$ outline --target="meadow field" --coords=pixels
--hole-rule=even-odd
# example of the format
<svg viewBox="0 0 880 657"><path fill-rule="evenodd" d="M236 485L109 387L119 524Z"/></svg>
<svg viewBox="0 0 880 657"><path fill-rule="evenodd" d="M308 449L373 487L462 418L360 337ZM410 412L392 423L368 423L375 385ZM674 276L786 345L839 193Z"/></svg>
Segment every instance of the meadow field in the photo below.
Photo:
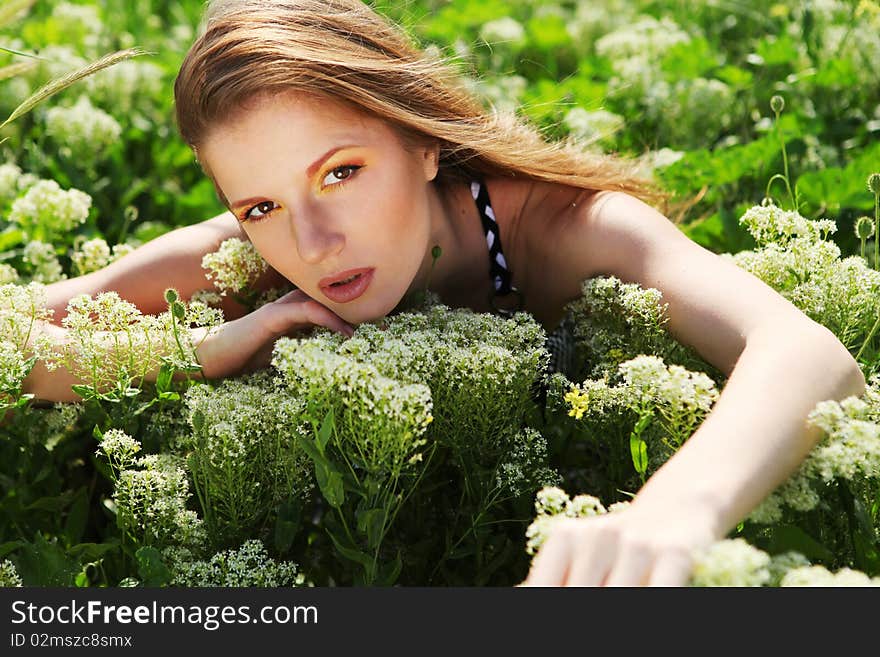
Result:
<svg viewBox="0 0 880 657"><path fill-rule="evenodd" d="M721 373L667 333L661 294L611 277L588 279L570 310L577 348L573 371L546 375L545 330L526 312L509 319L444 306L429 295L420 307L359 328L350 340L324 330L278 341L270 368L228 380L205 379L182 332L224 321L216 302L228 294L255 308L286 291L257 295L249 287L264 264L250 245L233 239L205 260L205 290L190 300L166 293L167 313L147 315L112 293L74 300L68 309L69 345L27 345L35 321L46 320L44 285L100 269L151 239L225 210L174 123L173 84L178 66L200 29L202 1L7 2L0 10L0 121L43 85L112 52L136 47L144 51L76 82L0 128L0 586L506 586L522 582L535 551L559 518L617 512L698 427L727 383ZM880 585L880 270L880 3L875 1L635 0L378 0L373 6L405 27L416 42L456 66L488 108L525 117L551 138L631 158L667 194L656 206L691 239L758 277L839 338L861 367L869 386L863 396L819 403L809 417L824 435L796 473L694 564L693 586ZM38 359L75 369L82 377L75 403L47 404L22 393L22 382ZM154 362L162 365L156 382L143 378ZM119 337L110 343L95 338L107 330Z"/></svg>

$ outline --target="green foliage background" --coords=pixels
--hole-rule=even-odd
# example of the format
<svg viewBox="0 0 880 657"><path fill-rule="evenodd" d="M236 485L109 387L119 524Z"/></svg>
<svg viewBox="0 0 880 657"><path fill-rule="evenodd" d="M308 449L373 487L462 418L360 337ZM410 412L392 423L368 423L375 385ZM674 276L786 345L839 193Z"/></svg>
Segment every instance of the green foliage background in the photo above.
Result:
<svg viewBox="0 0 880 657"><path fill-rule="evenodd" d="M637 157L671 195L663 210L690 238L719 254L756 249L755 240L738 220L746 209L763 201L770 177L783 171L783 143L800 214L809 219L833 218L839 229L831 238L845 257L864 249L852 230L857 217L874 214L875 198L864 188L867 175L880 169L880 9L877 2L683 2L676 0L630 0L537 2L528 0L416 0L376 3L377 8L406 27L417 42L452 58L490 106L514 111L534 122L552 139L571 135L590 147ZM94 200L87 221L53 242L65 274L74 275L72 249L88 237L136 245L172 229L213 216L224 209L173 126L172 83L179 63L198 30L202 2L108 1L73 3L39 2L0 33L0 45L40 56L29 71L0 80L0 116L7 116L28 93L77 62L136 45L153 54L136 59L121 80L109 69L65 91L4 130L0 162L14 162L22 171L88 192ZM0 447L0 560L11 554L24 583L50 585L117 585L131 575L145 582L168 583L160 557L148 550L134 554L121 548L112 500L114 479L95 449L92 427L123 429L140 440L146 453L160 451L185 422L183 407L167 389L165 398L141 413L108 404L27 412L27 421L6 424ZM122 133L99 152L57 139L46 126L50 108L71 106L83 95L117 121ZM839 496L852 512L841 534L852 534L850 562L876 575L877 571L877 491L839 491ZM446 582L462 583L463 572L483 583L510 583L523 574L524 558L511 556L530 504L521 500L514 503L521 522L497 543L492 572L479 565L447 574ZM23 272L26 237L7 217L13 198L0 199L0 260ZM570 459L569 481L596 482L578 469L578 451L569 441L581 428L559 415L557 423L542 427L556 452ZM795 526L765 540L764 547L794 546L833 566L827 548ZM275 554L294 545L290 527L300 522L300 509L289 499L279 500L273 528ZM876 338L870 335L862 363L867 373L876 370ZM769 189L779 206L793 208L781 184ZM776 121L769 102L774 94L785 98L785 109ZM21 55L0 51L0 68L23 62ZM873 237L862 255L875 270ZM327 540L299 533L297 542ZM315 563L313 572L331 572L327 564Z"/></svg>

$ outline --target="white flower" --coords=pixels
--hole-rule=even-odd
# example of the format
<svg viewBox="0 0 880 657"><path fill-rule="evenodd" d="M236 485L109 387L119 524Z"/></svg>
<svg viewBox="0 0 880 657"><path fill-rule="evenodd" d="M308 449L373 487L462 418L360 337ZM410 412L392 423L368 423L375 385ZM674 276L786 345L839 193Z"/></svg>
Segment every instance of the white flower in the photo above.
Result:
<svg viewBox="0 0 880 657"><path fill-rule="evenodd" d="M46 113L46 134L50 135L62 148L66 156L75 158L79 161L91 163L100 158L107 148L119 140L122 128L114 118L102 110L93 106L87 95L81 95L75 104L69 107L52 107Z"/></svg>
<svg viewBox="0 0 880 657"><path fill-rule="evenodd" d="M55 180L41 180L29 188L26 193L13 202L8 218L10 222L19 224L30 234L39 229L52 236L67 233L86 220L91 204L91 196L75 189L62 190Z"/></svg>
<svg viewBox="0 0 880 657"><path fill-rule="evenodd" d="M240 292L252 285L268 266L251 242L241 240L237 238L230 238L221 243L218 251L204 255L201 266L208 271L206 278L213 281L216 288L224 295L228 292Z"/></svg>
<svg viewBox="0 0 880 657"><path fill-rule="evenodd" d="M771 559L768 554L750 545L742 538L717 541L706 550L694 554L694 563L692 571L692 585L697 586L718 586L751 587L762 586L768 583L771 577L769 567Z"/></svg>
<svg viewBox="0 0 880 657"><path fill-rule="evenodd" d="M602 109L589 111L581 107L574 107L567 112L563 120L573 136L579 141L589 143L597 142L610 143L615 133L623 129L625 121L622 116Z"/></svg>
<svg viewBox="0 0 880 657"><path fill-rule="evenodd" d="M480 31L480 37L488 43L494 45L504 43L516 47L524 44L526 37L525 29L518 21L508 16L484 23Z"/></svg>
<svg viewBox="0 0 880 657"><path fill-rule="evenodd" d="M71 256L72 261L76 270L79 275L86 274L101 269L110 263L112 257L110 247L103 238L94 238L83 243L78 250L74 252Z"/></svg>

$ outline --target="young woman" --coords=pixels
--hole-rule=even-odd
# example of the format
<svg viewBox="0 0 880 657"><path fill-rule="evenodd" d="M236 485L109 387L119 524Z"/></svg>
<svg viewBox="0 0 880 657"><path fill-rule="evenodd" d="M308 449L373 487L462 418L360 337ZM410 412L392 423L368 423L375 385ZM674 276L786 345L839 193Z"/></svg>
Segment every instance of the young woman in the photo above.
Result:
<svg viewBox="0 0 880 657"><path fill-rule="evenodd" d="M113 289L148 313L165 309L162 291L172 284L185 297L206 286L200 258L230 236L246 236L273 269L258 284L267 287L287 279L299 289L247 315L228 305L232 318L198 348L207 377L232 375L266 361L276 338L316 324L350 334L354 326L400 309L409 293L429 287L448 305L484 312L528 311L550 332L561 324L565 304L579 296L583 280L604 274L659 289L668 305L669 331L730 377L711 415L680 450L646 484L626 511L597 518L569 520L545 542L525 583L529 585L681 585L688 580L692 551L721 538L794 470L820 437L806 427L806 416L818 401L861 394L866 382L856 362L831 332L815 323L761 281L692 242L648 203L650 192L616 160L582 154L565 145L546 143L533 128L485 112L444 64L413 47L401 31L358 0L230 1L212 3L205 32L187 54L174 87L179 127L230 213L162 236L101 271L50 287L57 322L70 296ZM46 399L70 399L70 375L36 369L27 382L27 388ZM443 250L432 271L434 245ZM46 328L63 339L62 327Z"/></svg>

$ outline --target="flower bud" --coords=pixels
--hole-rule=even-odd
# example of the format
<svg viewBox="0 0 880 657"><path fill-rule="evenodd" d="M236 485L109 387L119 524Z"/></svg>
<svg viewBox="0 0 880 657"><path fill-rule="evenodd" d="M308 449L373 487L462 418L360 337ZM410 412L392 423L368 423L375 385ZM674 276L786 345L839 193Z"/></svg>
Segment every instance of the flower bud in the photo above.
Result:
<svg viewBox="0 0 880 657"><path fill-rule="evenodd" d="M876 196L880 196L880 173L875 172L875 173L870 174L867 180L867 184L868 190Z"/></svg>
<svg viewBox="0 0 880 657"><path fill-rule="evenodd" d="M855 233L858 239L867 239L873 236L875 228L873 220L867 216L860 216L855 223Z"/></svg>
<svg viewBox="0 0 880 657"><path fill-rule="evenodd" d="M164 297L167 303L172 304L179 300L179 295L176 290L172 288L165 289Z"/></svg>
<svg viewBox="0 0 880 657"><path fill-rule="evenodd" d="M783 110L785 105L784 98L779 95L775 95L771 97L770 102L771 110L776 114L780 114Z"/></svg>

